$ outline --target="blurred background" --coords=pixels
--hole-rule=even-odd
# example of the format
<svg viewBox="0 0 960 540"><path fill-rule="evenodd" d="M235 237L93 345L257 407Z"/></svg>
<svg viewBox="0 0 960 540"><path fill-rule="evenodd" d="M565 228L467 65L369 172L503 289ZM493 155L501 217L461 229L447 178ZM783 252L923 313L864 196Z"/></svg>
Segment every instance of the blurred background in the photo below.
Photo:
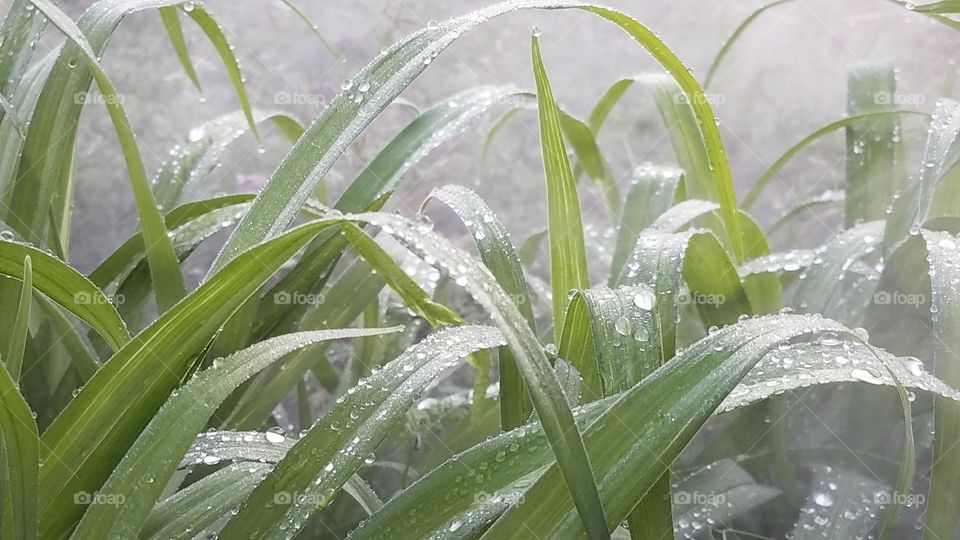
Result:
<svg viewBox="0 0 960 540"><path fill-rule="evenodd" d="M930 111L940 95L954 95L960 34L885 0L796 0L765 12L732 49L709 89L741 197L758 176L791 145L822 125L840 119L845 112L846 65L860 61L889 60L899 67L899 91L913 100L905 106ZM255 108L290 112L308 124L351 76L392 42L428 24L489 4L483 0L352 0L348 2L293 1L338 54L334 54L299 17L279 0L206 1L236 49ZM511 14L472 30L436 60L402 97L423 109L476 85L508 84L531 90L530 28L538 26L546 65L559 103L568 111L582 118L611 84L624 77L660 69L632 40L592 14L566 11ZM233 90L212 46L189 19L183 24L203 89L201 94L179 66L156 11L146 11L124 20L102 60L124 98L149 169L156 171L174 145L184 142L192 128L239 108ZM445 183L470 184L499 213L519 241L545 225L543 180L535 112L517 114L498 134L482 167L480 161L485 133L507 109L499 109L453 144L442 146L407 176L405 193L390 204L413 212L432 186ZM85 107L77 156L77 205L71 243L71 262L85 272L90 270L132 233L136 217L127 175L111 124L102 106ZM701 80L725 38L761 3L741 0L648 2L608 1L656 31ZM627 183L633 167L643 162L671 163L672 151L651 96L634 86L601 132L600 144L621 187ZM754 209L764 225L800 199L842 182L845 163L842 129L797 156ZM267 126L261 143L248 135L234 144L202 193L248 191L265 182L290 145L272 126ZM376 151L417 115L412 107L390 106L334 169L327 181L334 197ZM836 220L818 215L801 228L779 232L797 238L771 238L776 245L811 246L827 235ZM601 234L609 227L598 196L587 188L583 204L591 234ZM904 118L904 137L911 142L908 166L913 171L926 130L922 119ZM91 1L63 0L56 2L76 19ZM54 50L62 40L52 28L46 34L40 51Z"/></svg>

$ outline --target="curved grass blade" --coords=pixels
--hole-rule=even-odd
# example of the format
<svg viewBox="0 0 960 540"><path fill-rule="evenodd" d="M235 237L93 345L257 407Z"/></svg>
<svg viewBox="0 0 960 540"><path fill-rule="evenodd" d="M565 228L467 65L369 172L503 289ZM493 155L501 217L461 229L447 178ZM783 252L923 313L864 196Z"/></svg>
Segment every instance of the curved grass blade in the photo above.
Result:
<svg viewBox="0 0 960 540"><path fill-rule="evenodd" d="M140 537L156 540L186 540L194 537L198 531L210 526L233 508L238 506L271 469L271 465L258 463L243 463L228 465L201 479L160 502L154 507L140 532Z"/></svg>
<svg viewBox="0 0 960 540"><path fill-rule="evenodd" d="M332 330L285 335L257 343L228 357L214 361L212 367L201 372L184 385L156 414L101 488L102 492L123 497L127 502L124 506L96 505L89 506L73 534L83 537L105 537L128 535L141 529L147 516L197 434L201 431L222 401L241 384L274 362L294 351L321 341L377 335L401 328L385 329L354 329Z"/></svg>
<svg viewBox="0 0 960 540"><path fill-rule="evenodd" d="M684 92L688 94L703 135L710 164L713 168L726 228L737 260L742 259L736 201L729 166L712 110L695 78L676 56L654 33L640 23L617 11L589 4L568 1L521 0L501 3L435 25L411 35L387 50L360 72L346 91L335 98L328 109L315 121L277 170L244 219L228 240L214 266L214 271L244 249L285 229L293 220L297 211L332 165L364 128L450 44L467 31L492 17L522 9L583 9L616 24L638 41L653 57L675 76ZM367 91L360 92L361 84Z"/></svg>
<svg viewBox="0 0 960 540"><path fill-rule="evenodd" d="M31 259L28 254L24 259L22 273L23 277L20 296L9 349L5 359L7 370L10 376L15 382L19 381L23 364L24 352L28 336L33 293L32 276L33 276Z"/></svg>
<svg viewBox="0 0 960 540"><path fill-rule="evenodd" d="M48 0L30 0L75 46L77 56L83 56L91 74L106 98L105 102L116 131L128 168L145 241L146 251L159 309L162 313L187 294L177 259L152 193L136 140L116 89L98 64L96 54L80 28L67 16ZM35 229L24 234L29 239L35 239ZM68 62L79 62L78 58L72 57Z"/></svg>
<svg viewBox="0 0 960 540"><path fill-rule="evenodd" d="M283 4L309 27L312 32L319 40L324 47L339 59L343 59L343 54L334 47L320 32L316 24L312 23L306 15L291 2L288 0L280 0Z"/></svg>
<svg viewBox="0 0 960 540"><path fill-rule="evenodd" d="M250 250L191 294L130 341L91 379L44 433L42 457L46 464L41 475L41 508L43 535L59 536L67 532L82 513L82 508L73 503L73 494L81 491L92 492L97 490L169 395L197 364L200 354L227 319L291 256L322 230L338 221L333 219L312 222Z"/></svg>
<svg viewBox="0 0 960 540"><path fill-rule="evenodd" d="M886 207L891 204L893 195L899 191L906 179L904 152L898 115L886 115L852 123L846 126L846 144L847 148L846 169L845 226L849 228L861 222L886 218ZM892 63L860 63L848 67L848 96L847 117L887 109L896 98L896 81L895 68Z"/></svg>
<svg viewBox="0 0 960 540"><path fill-rule="evenodd" d="M38 490L39 459L37 427L29 407L21 394L16 382L4 367L0 365L0 429L0 467L4 468L0 476L4 480L0 489L0 505L2 505L2 523L0 527L5 538L15 538L32 539L37 538L38 524L37 494Z"/></svg>
<svg viewBox="0 0 960 540"><path fill-rule="evenodd" d="M769 235L772 235L786 225L790 224L794 218L806 212L818 210L822 207L829 209L835 207L840 206L844 203L845 193L840 190L827 190L817 195L803 199L777 219L769 228Z"/></svg>
<svg viewBox="0 0 960 540"><path fill-rule="evenodd" d="M824 313L832 302L838 297L844 275L863 257L873 252L884 243L883 232L884 223L879 220L858 225L846 231L816 250L813 262L807 269L795 295L800 301L798 308L809 313Z"/></svg>
<svg viewBox="0 0 960 540"><path fill-rule="evenodd" d="M651 164L644 164L634 170L633 177L621 215L608 282L611 286L622 272L624 267L632 252L641 231L652 224L659 216L671 208L683 177L682 171L676 168L658 167Z"/></svg>
<svg viewBox="0 0 960 540"><path fill-rule="evenodd" d="M187 46L180 22L178 8L169 6L159 8L159 13L172 46L177 57L188 77L197 89L202 91L200 81L192 62Z"/></svg>
<svg viewBox="0 0 960 540"><path fill-rule="evenodd" d="M503 224L481 198L474 192L462 186L448 185L434 189L424 203L425 206L431 199L436 199L451 208L472 232L481 259L506 292L511 296L532 330L536 333L536 325L526 280L516 251ZM507 431L525 423L533 411L525 384L509 347L500 347L498 354L499 361L501 428Z"/></svg>
<svg viewBox="0 0 960 540"><path fill-rule="evenodd" d="M922 234L928 251L927 255L932 295L931 305L934 373L954 389L960 387L960 361L955 352L960 346L960 334L957 330L957 322L960 317L960 296L957 292L957 283L960 278L960 270L957 266L958 240L948 233L923 230ZM931 479L925 525L924 538L943 538L955 535L960 527L960 496L954 487L960 480L960 451L955 444L960 437L960 403L940 398L935 404L935 433Z"/></svg>
<svg viewBox="0 0 960 540"><path fill-rule="evenodd" d="M928 117L924 112L907 110L890 110L871 112L844 118L826 125L822 127L805 137L789 149L779 158L761 175L748 192L741 202L741 207L745 210L749 210L760 196L763 191L789 161L803 149L823 136L841 128L845 128L858 122L874 119L893 114L902 115L914 115Z"/></svg>
<svg viewBox="0 0 960 540"><path fill-rule="evenodd" d="M729 53L733 46L745 31L754 22L765 12L777 6L791 2L792 0L777 0L761 6L755 10L737 26L733 33L729 36L718 51L711 63L703 82L703 88L709 88L717 74L719 68Z"/></svg>
<svg viewBox="0 0 960 540"><path fill-rule="evenodd" d="M222 531L224 538L239 535L249 538L284 538L299 531L310 516L331 502L336 492L361 465L365 459L393 429L394 425L435 377L443 370L455 364L457 359L477 350L499 345L502 339L499 332L489 327L460 326L431 335L358 385L355 390L329 412L300 439L261 484L255 489L237 514ZM296 494L287 505L276 499L276 493Z"/></svg>
<svg viewBox="0 0 960 540"><path fill-rule="evenodd" d="M594 134L586 124L561 109L558 109L560 126L567 140L579 160L573 173L574 178L579 179L581 172L585 171L592 181L596 183L607 206L608 212L612 219L617 219L622 205L616 183L608 171L608 167L597 143Z"/></svg>
<svg viewBox="0 0 960 540"><path fill-rule="evenodd" d="M35 11L27 0L14 0L10 5L0 30L0 40L7 54L0 55L0 93L4 100L16 94L22 82L22 77L27 71L37 43L46 25L46 19ZM5 105L0 113L0 121L10 114ZM10 120L15 121L15 113Z"/></svg>
<svg viewBox="0 0 960 540"><path fill-rule="evenodd" d="M29 245L15 242L0 241L0 274L23 281L25 277L23 262L27 256L31 259L33 287L67 310L73 313L101 335L113 349L118 349L129 341L129 335L123 321L106 295L85 277L71 267L48 254Z"/></svg>
<svg viewBox="0 0 960 540"><path fill-rule="evenodd" d="M892 212L886 221L884 245L888 253L908 235L918 233L928 217L937 185L960 160L960 103L949 99L940 99L937 104L931 120L930 127L920 170L909 178L903 187L900 197L894 200Z"/></svg>
<svg viewBox="0 0 960 540"><path fill-rule="evenodd" d="M153 191L160 208L171 208L184 202L183 197L190 193L191 189L203 183L216 167L223 152L232 142L249 131L249 125L244 114L240 112L233 112L219 117L192 129L189 134L185 143L174 147L170 153L170 157L162 164L159 172L152 182ZM253 113L254 121L259 124L270 120L292 143L302 134L303 128L294 117L279 112L255 110Z"/></svg>

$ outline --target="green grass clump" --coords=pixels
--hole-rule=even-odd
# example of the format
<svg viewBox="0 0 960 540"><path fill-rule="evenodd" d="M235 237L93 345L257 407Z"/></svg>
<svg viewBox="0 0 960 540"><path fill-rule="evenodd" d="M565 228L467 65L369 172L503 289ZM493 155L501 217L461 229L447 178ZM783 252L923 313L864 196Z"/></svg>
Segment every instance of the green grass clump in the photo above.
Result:
<svg viewBox="0 0 960 540"><path fill-rule="evenodd" d="M253 108L233 50L213 16L199 1L100 0L74 22L49 0L13 0L0 32L0 359L0 528L3 538L275 538L314 537L389 538L670 538L902 538L919 521L924 539L954 538L960 521L960 357L960 231L957 163L960 158L960 104L944 98L930 112L897 108L895 66L865 62L849 68L847 116L803 137L758 178L739 204L710 95L657 34L626 14L586 2L519 0L497 4L424 28L386 49L354 77L307 128L290 115ZM456 39L479 24L525 9L585 10L627 34L665 69L615 81L584 120L559 107L536 31L530 44L534 90L478 86L424 111L390 140L336 199L327 200L329 172L372 122ZM200 86L180 22L190 18L216 49L236 94L238 110L195 128L151 179L119 93L99 61L115 29L128 13L156 8L185 75ZM432 150L463 133L465 125L510 104L483 147L518 113L537 111L548 226L516 245L494 209L463 184L435 187L416 216L390 211L404 175ZM86 276L68 262L74 194L87 180L74 175L78 121L94 82L115 128L141 227ZM607 119L634 86L652 94L675 156L674 163L638 165L622 186L596 140ZM767 212L750 213L793 157L826 134L844 129L847 153L844 186L800 201L766 227ZM228 143L270 121L294 144L260 192L196 197ZM822 207L843 213L841 230L814 249L772 251L767 236ZM195 289L184 279L186 258L226 230L230 233ZM611 229L599 250L589 235L580 199L589 191L604 203ZM906 162L901 121L930 122L921 164ZM424 214L438 205L450 209L474 240L468 250ZM707 85L738 38L781 0L754 11L722 47L705 79ZM960 3L906 6L953 28ZM47 57L34 57L37 40L45 32L65 41ZM544 272L533 264L541 250L550 257ZM311 25L323 46L340 55Z"/></svg>

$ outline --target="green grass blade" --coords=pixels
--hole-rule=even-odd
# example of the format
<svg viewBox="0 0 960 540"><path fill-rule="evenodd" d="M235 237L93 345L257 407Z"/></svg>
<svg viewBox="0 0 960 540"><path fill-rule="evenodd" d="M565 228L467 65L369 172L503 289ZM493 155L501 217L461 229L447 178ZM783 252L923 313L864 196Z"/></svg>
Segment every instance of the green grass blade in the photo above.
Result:
<svg viewBox="0 0 960 540"><path fill-rule="evenodd" d="M905 184L900 197L893 202L892 213L886 221L884 244L887 252L891 252L896 245L911 233L918 233L929 216L934 194L939 183L960 160L960 103L949 99L942 99L938 102L932 118L921 166L918 172L910 177Z"/></svg>
<svg viewBox="0 0 960 540"><path fill-rule="evenodd" d="M608 213L612 219L616 219L619 215L622 204L616 183L612 177L592 131L586 124L558 108L560 126L567 140L579 160L574 170L574 178L579 179L581 172L585 171L591 180L597 185L606 204Z"/></svg>
<svg viewBox="0 0 960 540"><path fill-rule="evenodd" d="M830 305L842 292L843 278L845 274L860 259L882 247L884 222L873 221L858 225L846 231L816 250L816 257L813 263L805 272L806 276L801 282L795 296L802 302L797 307L805 312L812 313L825 313Z"/></svg>
<svg viewBox="0 0 960 540"><path fill-rule="evenodd" d="M289 0L280 0L284 5L309 27L311 31L319 40L324 47L339 59L343 58L342 53L335 48L320 32L316 24L312 23L306 15Z"/></svg>
<svg viewBox="0 0 960 540"><path fill-rule="evenodd" d="M518 256L505 227L494 213L476 193L462 186L448 185L433 190L425 203L432 199L436 199L451 208L471 231L481 259L507 293L511 296L532 330L537 332L527 284ZM507 431L525 423L533 411L526 386L512 353L508 347L501 347L498 354L499 360L501 428Z"/></svg>
<svg viewBox="0 0 960 540"><path fill-rule="evenodd" d="M207 37L216 50L227 73L248 123L252 133L259 139L259 133L242 75L239 64L230 45L218 23L208 11L201 5L188 2L183 4L183 9L194 21Z"/></svg>
<svg viewBox="0 0 960 540"><path fill-rule="evenodd" d="M197 74L192 62L185 39L179 17L179 7L168 6L159 8L159 14L166 30L170 41L178 60L186 73L188 77L197 89L201 91L201 85Z"/></svg>
<svg viewBox="0 0 960 540"><path fill-rule="evenodd" d="M4 366L0 366L0 436L0 467L4 468L0 476L5 480L0 488L2 511L2 529L4 538L14 538L33 539L38 537L38 514L37 503L39 460L37 427L29 407L21 394L16 382Z"/></svg>
<svg viewBox="0 0 960 540"><path fill-rule="evenodd" d="M926 243L932 291L931 305L934 346L933 360L935 374L954 388L960 387L960 361L955 352L960 345L960 334L957 330L957 322L960 317L960 297L955 284L960 276L957 267L957 239L950 234L925 230L922 235ZM924 533L924 539L947 538L956 535L960 524L960 495L955 488L960 479L960 450L954 445L960 437L960 403L944 399L937 399L935 411L935 435L930 486Z"/></svg>
<svg viewBox="0 0 960 540"><path fill-rule="evenodd" d="M159 309L162 313L182 298L186 292L178 261L152 193L136 140L118 94L112 83L97 63L97 56L80 29L73 21L48 0L30 0L75 45L77 56L82 55L99 87L106 98L105 103L117 133L128 169L147 249L146 252L155 289ZM71 57L67 62L78 62L78 58Z"/></svg>
<svg viewBox="0 0 960 540"><path fill-rule="evenodd" d="M161 209L168 209L186 202L184 198L189 195L192 189L202 185L219 163L220 158L229 145L250 130L245 114L239 111L221 116L192 129L184 143L176 146L171 150L169 158L164 161L152 183L154 194ZM279 112L255 110L253 114L254 120L257 124L271 121L293 143L303 131L302 125L293 117Z"/></svg>
<svg viewBox="0 0 960 540"><path fill-rule="evenodd" d="M362 464L365 459L393 429L394 425L435 377L459 358L483 348L496 347L502 340L500 333L490 327L460 326L431 335L371 376L329 412L290 449L285 457L252 493L238 513L221 532L224 537L269 538L284 538L301 530L308 518L331 502L335 494ZM290 504L276 503L278 494L290 495Z"/></svg>
<svg viewBox="0 0 960 540"><path fill-rule="evenodd" d="M15 95L22 81L22 77L27 71L39 38L46 24L46 19L34 10L27 0L14 0L10 5L0 30L0 40L7 54L0 55L0 92L5 99ZM0 121L9 113L5 108L0 112Z"/></svg>
<svg viewBox="0 0 960 540"><path fill-rule="evenodd" d="M554 338L559 341L569 291L589 287L589 275L584 241L581 210L574 177L568 158L561 128L559 110L553 96L540 53L538 40L535 35L532 40L533 65L537 88L541 147L545 173L548 210L548 225L550 248L551 283L553 295Z"/></svg>
<svg viewBox="0 0 960 540"><path fill-rule="evenodd" d="M906 178L906 171L899 119L897 115L884 115L848 124L846 128L846 144L847 148L846 171L845 224L848 229L860 222L883 219L894 194L900 189ZM896 99L896 75L893 63L861 63L848 67L848 94L847 117L888 109Z"/></svg>
<svg viewBox="0 0 960 540"><path fill-rule="evenodd" d="M138 533L182 458L222 401L241 384L272 363L297 350L321 341L377 335L385 332L398 331L400 327L389 329L349 329L289 334L260 342L225 358L214 361L213 365L193 378L154 415L144 432L130 448L100 490L105 493L123 497L127 502L123 505L90 505L73 534L83 537L102 537L121 536Z"/></svg>
<svg viewBox="0 0 960 540"><path fill-rule="evenodd" d="M777 0L761 6L755 10L737 26L733 33L729 36L718 51L711 63L703 82L703 88L709 88L717 74L720 67L731 50L733 46L749 27L765 12L777 6L791 2L792 0Z"/></svg>
<svg viewBox="0 0 960 540"><path fill-rule="evenodd" d="M637 79L654 97L664 124L667 129L678 165L684 172L684 183L687 197L712 201L718 201L718 193L713 181L713 173L710 169L705 146L693 107L686 95L674 79L664 74L649 74Z"/></svg>
<svg viewBox="0 0 960 540"><path fill-rule="evenodd" d="M288 259L324 228L336 222L329 220L310 223L250 250L162 316L118 351L67 406L43 435L43 458L46 464L41 475L41 504L43 535L60 536L69 530L82 513L82 508L73 503L73 493L96 491L168 396L197 363L196 359L226 320Z"/></svg>
<svg viewBox="0 0 960 540"><path fill-rule="evenodd" d="M148 538L154 540L187 540L194 537L195 533L211 525L241 503L270 469L270 465L255 462L232 464L224 467L204 477L157 504L151 512L141 531L141 538Z"/></svg>
<svg viewBox="0 0 960 540"><path fill-rule="evenodd" d="M660 167L647 164L635 169L618 227L608 285L612 285L622 272L624 267L632 252L639 234L672 206L683 177L681 169Z"/></svg>
<svg viewBox="0 0 960 540"><path fill-rule="evenodd" d="M23 364L25 348L28 336L33 294L32 276L33 277L31 258L28 254L23 261L21 293L13 329L13 334L9 349L5 359L7 370L14 381L19 381Z"/></svg>
<svg viewBox="0 0 960 540"><path fill-rule="evenodd" d="M745 210L750 210L764 190L790 160L803 149L825 135L841 128L845 128L856 123L883 117L889 115L914 115L928 117L926 113L918 111L893 110L870 112L844 118L823 126L801 140L789 149L768 168L758 179L741 202L741 207Z"/></svg>
<svg viewBox="0 0 960 540"><path fill-rule="evenodd" d="M32 265L32 284L35 289L77 316L96 331L116 350L130 340L125 324L105 294L79 272L48 254L27 244L0 241L0 274L23 281L25 279L23 261L29 255Z"/></svg>

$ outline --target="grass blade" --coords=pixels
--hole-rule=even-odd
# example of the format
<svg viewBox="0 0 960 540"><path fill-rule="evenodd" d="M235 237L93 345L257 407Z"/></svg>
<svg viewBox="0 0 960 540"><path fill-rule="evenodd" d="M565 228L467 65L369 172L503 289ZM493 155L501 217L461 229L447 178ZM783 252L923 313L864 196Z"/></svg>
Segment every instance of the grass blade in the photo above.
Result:
<svg viewBox="0 0 960 540"><path fill-rule="evenodd" d="M386 329L347 329L291 334L263 341L215 362L184 385L153 417L148 426L119 463L100 491L122 497L128 502L124 505L93 505L88 508L73 534L83 537L100 537L121 536L139 532L155 502L159 498L182 458L222 401L241 384L258 372L292 352L320 341L376 335L401 328Z"/></svg>
<svg viewBox="0 0 960 540"><path fill-rule="evenodd" d="M536 333L536 325L529 295L527 283L515 249L504 226L494 213L476 193L462 186L448 185L433 190L424 205L431 199L436 199L450 207L471 230L481 259L507 293L514 298L515 303L532 330ZM507 431L525 423L533 411L526 386L512 353L508 347L500 347L498 354L499 362L501 429Z"/></svg>
<svg viewBox="0 0 960 540"><path fill-rule="evenodd" d="M777 6L791 2L792 0L777 0L761 6L752 12L741 22L730 36L726 40L718 51L711 63L703 82L703 88L709 88L714 80L723 61L732 49L734 45L747 29L765 12Z"/></svg>
<svg viewBox="0 0 960 540"><path fill-rule="evenodd" d="M460 326L433 334L372 375L341 403L335 406L290 449L286 456L253 492L239 512L221 532L224 537L242 536L248 538L284 538L299 531L310 516L330 503L336 492L361 465L368 454L374 450L425 388L442 370L453 365L457 359L482 348L496 347L502 340L500 333L490 327ZM289 504L277 504L277 493L292 495Z"/></svg>
<svg viewBox="0 0 960 540"><path fill-rule="evenodd" d="M33 278L31 259L28 254L23 261L23 276L20 299L13 329L13 335L6 358L6 366L10 376L15 382L19 381L24 357L24 351L28 336L33 293L32 276Z"/></svg>
<svg viewBox="0 0 960 540"><path fill-rule="evenodd" d="M128 168L147 249L146 252L155 289L159 309L162 313L182 298L186 292L178 261L152 193L136 140L117 92L112 83L97 63L97 56L80 29L73 21L48 0L30 0L76 47L76 54L83 57L99 87L106 98L105 102L119 139ZM66 62L77 62L78 58L72 58Z"/></svg>
<svg viewBox="0 0 960 540"><path fill-rule="evenodd" d="M541 146L547 187L548 225L550 248L551 282L553 294L554 339L559 343L569 291L589 287L589 278L583 232L582 217L574 176L569 162L560 124L560 117L541 57L538 39L535 35L532 39L533 65L537 88ZM591 512L596 512L599 506L595 506ZM589 519L585 512L584 519Z"/></svg>
<svg viewBox="0 0 960 540"><path fill-rule="evenodd" d="M907 110L890 110L872 112L846 117L823 126L801 140L789 149L769 167L758 179L741 202L741 207L745 210L750 210L764 190L786 164L797 154L806 147L825 135L841 128L845 128L856 123L883 117L891 114L904 115L914 115L928 117L927 113Z"/></svg>
<svg viewBox="0 0 960 540"><path fill-rule="evenodd" d="M38 524L37 491L39 468L37 428L28 405L22 396L15 381L4 367L0 366L0 440L2 451L0 455L0 467L4 468L0 476L5 480L0 488L2 511L2 530L5 538L37 539Z"/></svg>
<svg viewBox="0 0 960 540"><path fill-rule="evenodd" d="M847 150L846 173L845 222L847 229L861 222L882 219L886 216L886 208L892 201L893 194L899 191L906 178L906 174L903 145L901 140L899 118L894 115L884 115L846 125L846 138ZM848 70L848 96L847 117L885 109L895 102L896 92L896 78L894 65L890 63L864 63L851 66Z"/></svg>
<svg viewBox="0 0 960 540"><path fill-rule="evenodd" d="M23 281L25 279L23 262L26 257L31 258L32 282L33 287L67 310L73 313L99 333L114 349L120 349L129 339L129 335L123 322L106 295L85 277L69 266L43 251L21 243L0 241L0 274Z"/></svg>

